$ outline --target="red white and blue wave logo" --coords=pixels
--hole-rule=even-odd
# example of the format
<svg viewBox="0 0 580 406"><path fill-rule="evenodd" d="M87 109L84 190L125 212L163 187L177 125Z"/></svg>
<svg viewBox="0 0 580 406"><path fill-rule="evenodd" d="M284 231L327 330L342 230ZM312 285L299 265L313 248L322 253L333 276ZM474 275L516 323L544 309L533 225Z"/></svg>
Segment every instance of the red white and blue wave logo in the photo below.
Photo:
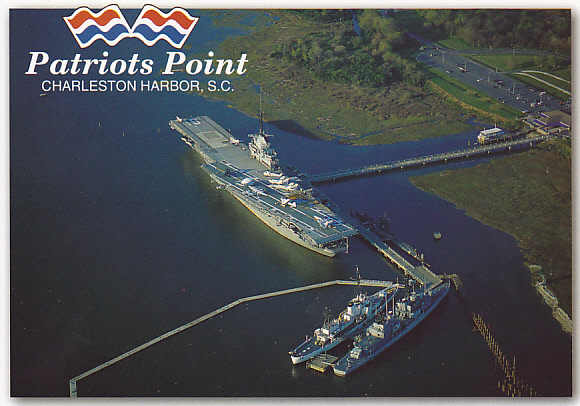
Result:
<svg viewBox="0 0 580 406"><path fill-rule="evenodd" d="M180 8L173 8L169 13L165 14L155 7L147 4L142 10L133 27L132 35L142 40L146 45L151 46L156 43L159 39L164 39L176 48L181 48L187 38L200 18L190 16L186 11Z"/></svg>
<svg viewBox="0 0 580 406"><path fill-rule="evenodd" d="M101 39L110 46L113 46L126 37L137 38L150 47L162 38L176 48L181 48L198 21L199 17L192 17L188 12L181 8L174 8L168 13L164 13L154 6L150 5L145 5L131 28L117 5L111 5L94 14L88 7L78 8L72 15L63 18L81 48L89 47L94 41Z"/></svg>

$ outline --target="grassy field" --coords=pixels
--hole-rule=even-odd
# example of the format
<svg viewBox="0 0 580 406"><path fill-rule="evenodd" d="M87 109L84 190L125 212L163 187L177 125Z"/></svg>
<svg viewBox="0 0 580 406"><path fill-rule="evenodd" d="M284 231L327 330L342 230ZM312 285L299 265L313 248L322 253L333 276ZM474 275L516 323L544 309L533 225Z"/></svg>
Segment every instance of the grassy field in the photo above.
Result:
<svg viewBox="0 0 580 406"><path fill-rule="evenodd" d="M528 84L538 89L546 91L549 94L555 96L561 100L565 101L570 99L570 95L535 79L525 75L511 74L507 76L513 77L520 81ZM529 74L537 77L547 82L554 84L559 87L566 90L571 91L571 84L563 82L545 75L534 73L529 73Z"/></svg>
<svg viewBox="0 0 580 406"><path fill-rule="evenodd" d="M472 55L471 58L494 68L504 71L536 70L550 73L571 82L571 68L568 61L554 59L553 62L557 64L558 68L552 67L550 68L546 66L547 61L545 56L501 54L496 55ZM519 81L524 82L555 96L563 100L568 100L570 96L541 82L522 75L510 74L509 76L513 77ZM571 91L571 83L553 78L547 75L531 73L541 79L568 91Z"/></svg>
<svg viewBox="0 0 580 406"><path fill-rule="evenodd" d="M266 12L273 23L261 26L247 35L231 37L223 42L216 53L220 55L239 55L241 51L248 53L247 73L239 78L228 78L233 84L234 92L216 92L208 96L221 99L238 109L251 115L256 115L259 109L259 94L261 94L267 121L302 134L328 139L335 135L348 138L350 143L366 144L371 143L392 143L411 139L415 140L464 131L472 127L465 124L463 116L468 110L445 99L437 92L403 83L377 88L335 83L316 78L294 63L274 56L275 44L301 37L313 32L331 32L340 24L351 23L316 23L297 14L275 10ZM227 17L228 21L247 17L234 14ZM230 12L220 11L224 15ZM428 131L424 130L428 123ZM371 133L378 134L367 137Z"/></svg>
<svg viewBox="0 0 580 406"><path fill-rule="evenodd" d="M453 203L473 217L489 225L514 235L518 241L524 255L529 263L541 265L548 284L558 297L561 306L572 318L572 227L571 204L571 145L570 141L553 140L542 143L541 148L499 159L467 169L437 173L410 179L414 184L422 189L438 195Z"/></svg>
<svg viewBox="0 0 580 406"><path fill-rule="evenodd" d="M469 45L458 38L458 37L454 36L450 36L450 37L439 41L439 43L446 47L456 50L464 50L477 49L479 48L475 47Z"/></svg>
<svg viewBox="0 0 580 406"><path fill-rule="evenodd" d="M539 72L527 72L530 74L536 77L537 78L552 84L570 92L571 92L571 85L570 81L564 80L561 78L557 78L548 74L547 73L538 71Z"/></svg>
<svg viewBox="0 0 580 406"><path fill-rule="evenodd" d="M425 68L426 73L430 79L430 83L435 84L435 89L441 93L442 97L446 97L452 99L455 103L459 104L465 109L476 115L483 121L487 120L500 121L504 127L513 127L515 124L515 120L521 112L495 99L490 97L454 78L448 75L444 74L433 68Z"/></svg>
<svg viewBox="0 0 580 406"><path fill-rule="evenodd" d="M551 73L554 68L547 65L547 57L545 56L518 54L504 53L506 54L482 55L470 55L471 58L494 68L496 68L502 71L521 70L534 70L547 71ZM569 66L569 62L568 62L554 58L552 62L556 63L559 66Z"/></svg>
<svg viewBox="0 0 580 406"><path fill-rule="evenodd" d="M571 67L566 67L568 68L562 68L549 72L553 74L569 81L571 81Z"/></svg>

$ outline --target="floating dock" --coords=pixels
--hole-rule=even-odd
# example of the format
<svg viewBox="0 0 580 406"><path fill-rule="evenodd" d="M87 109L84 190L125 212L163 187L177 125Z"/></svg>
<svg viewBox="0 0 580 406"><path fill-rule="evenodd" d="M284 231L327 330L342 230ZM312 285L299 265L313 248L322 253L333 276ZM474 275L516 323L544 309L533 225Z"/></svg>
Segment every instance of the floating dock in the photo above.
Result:
<svg viewBox="0 0 580 406"><path fill-rule="evenodd" d="M335 363L338 361L338 357L324 353L326 354L321 354L313 358L307 362L306 367L323 373Z"/></svg>

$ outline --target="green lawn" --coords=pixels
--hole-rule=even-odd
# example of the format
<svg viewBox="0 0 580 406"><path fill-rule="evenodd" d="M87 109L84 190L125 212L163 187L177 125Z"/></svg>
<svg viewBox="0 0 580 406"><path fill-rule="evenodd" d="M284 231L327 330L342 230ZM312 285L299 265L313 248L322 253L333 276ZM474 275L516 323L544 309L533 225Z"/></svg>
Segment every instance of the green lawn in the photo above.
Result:
<svg viewBox="0 0 580 406"><path fill-rule="evenodd" d="M568 68L562 68L549 72L553 74L569 81L571 81L571 67L566 67Z"/></svg>
<svg viewBox="0 0 580 406"><path fill-rule="evenodd" d="M539 81L532 78L528 76L515 74L511 74L507 76L509 76L514 78L520 81L528 84L538 89L545 91L549 94L553 95L562 100L569 100L571 96ZM561 86L562 82L554 79L548 80L549 77L543 75L539 75L534 73L530 73L531 75L535 75L542 78L542 79L551 83L555 83L559 87L566 89L566 86ZM568 84L567 88L570 88L570 84Z"/></svg>
<svg viewBox="0 0 580 406"><path fill-rule="evenodd" d="M544 72L539 71L537 72L526 72L530 75L532 75L539 79L540 79L570 92L571 92L571 85L570 81L562 80L562 78L556 78Z"/></svg>
<svg viewBox="0 0 580 406"><path fill-rule="evenodd" d="M494 68L496 68L502 71L521 70L534 70L547 71L554 68L549 68L547 63L548 61L546 56L518 54L504 53L506 54L482 55L470 55L471 58ZM565 61L555 59L551 62L558 64L564 64Z"/></svg>
<svg viewBox="0 0 580 406"><path fill-rule="evenodd" d="M478 47L474 47L469 45L458 38L458 37L454 36L450 36L450 37L443 40L437 41L441 44L449 48L456 50L462 50L479 49Z"/></svg>

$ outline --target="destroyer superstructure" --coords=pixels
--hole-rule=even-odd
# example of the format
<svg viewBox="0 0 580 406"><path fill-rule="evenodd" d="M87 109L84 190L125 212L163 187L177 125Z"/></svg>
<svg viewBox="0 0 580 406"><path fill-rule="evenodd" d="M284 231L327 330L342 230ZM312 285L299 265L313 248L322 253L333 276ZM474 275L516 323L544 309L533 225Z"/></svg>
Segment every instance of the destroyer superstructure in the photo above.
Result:
<svg viewBox="0 0 580 406"><path fill-rule="evenodd" d="M247 145L236 138L207 116L183 119L178 117L168 124L182 135L182 139L202 156L206 162L201 168L221 187L230 193L270 227L287 238L307 248L328 256L348 250L348 237L358 233L355 229L341 220L326 206L315 197L311 188L303 188L297 173L278 160L266 134L260 126L260 133L249 135L252 141Z"/></svg>
<svg viewBox="0 0 580 406"><path fill-rule="evenodd" d="M296 364L310 359L333 348L347 339L360 332L368 326L379 312L384 310L387 302L393 299L399 285L393 285L392 287L381 290L373 295L369 296L362 292L358 292L354 298L350 300L346 309L335 320L326 320L322 327L316 329L312 337L308 338L294 350L290 352L292 362Z"/></svg>
<svg viewBox="0 0 580 406"><path fill-rule="evenodd" d="M376 320L367 328L365 332L355 339L353 348L333 366L335 374L343 377L364 365L399 340L419 324L432 312L448 293L450 285L450 280L446 279L439 284L423 292L410 291L408 283L406 283L407 290L403 298L397 302L394 298L389 298L390 303L385 306L383 313L378 315Z"/></svg>

